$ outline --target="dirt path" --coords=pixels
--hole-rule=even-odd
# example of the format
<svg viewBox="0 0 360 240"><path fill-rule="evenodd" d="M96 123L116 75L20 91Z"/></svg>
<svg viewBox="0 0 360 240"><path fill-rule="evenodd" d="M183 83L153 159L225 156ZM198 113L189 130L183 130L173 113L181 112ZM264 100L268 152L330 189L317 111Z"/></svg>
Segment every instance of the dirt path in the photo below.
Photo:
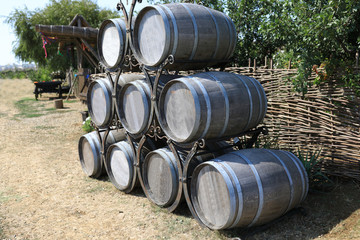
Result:
<svg viewBox="0 0 360 240"><path fill-rule="evenodd" d="M81 116L79 112L87 108L76 100L64 103L65 109L53 110L54 103L44 96L37 102L33 100L33 84L27 80L0 80L0 238L11 239L220 239L226 239L239 236L240 230L219 232L201 228L184 206L175 214L171 214L151 204L144 196L140 188L132 194L125 194L115 189L108 180L94 180L84 176L78 158L77 145L79 137L83 134L81 127ZM344 195L333 207L343 202L345 198L356 200L356 205L352 204L349 211L335 219L322 222L324 217L333 216L333 212L322 210L321 204L329 198L312 194L304 205L317 214L306 217L298 214L277 224L269 230L253 236L258 239L277 239L284 237L293 239L316 238L345 238L350 237L359 238L359 206L358 195L351 197ZM21 108L24 104L35 111L26 115ZM45 115L34 117L29 117L35 113ZM351 227L351 233L345 227Z"/></svg>
<svg viewBox="0 0 360 240"><path fill-rule="evenodd" d="M41 117L26 118L16 117L19 112L13 104L22 99L33 99L33 84L26 80L0 80L0 130L2 134L0 141L0 218L5 236L18 239L93 239L151 239L162 236L168 226L159 226L154 220L161 216L168 218L167 213L151 205L139 189L132 195L126 195L116 190L108 180L102 181L90 179L83 174L78 159L77 145L79 137L83 134L81 127L81 116L79 112L87 108L76 100L69 103L64 103L66 109L51 111ZM186 221L185 225L200 229L195 221L190 218L179 216L178 221L176 215L171 219L174 230L167 232L179 238L189 238L189 232L181 232L181 225ZM32 104L42 105L42 109L53 109L54 103L44 96L39 101Z"/></svg>

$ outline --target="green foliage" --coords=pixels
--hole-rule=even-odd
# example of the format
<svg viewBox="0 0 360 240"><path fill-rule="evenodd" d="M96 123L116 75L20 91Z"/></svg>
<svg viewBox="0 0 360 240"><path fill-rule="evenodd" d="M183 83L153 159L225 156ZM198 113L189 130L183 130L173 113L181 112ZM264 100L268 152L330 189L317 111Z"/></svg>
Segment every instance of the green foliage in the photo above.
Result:
<svg viewBox="0 0 360 240"><path fill-rule="evenodd" d="M269 135L260 135L254 145L255 148L275 149L280 149L279 143L278 140L278 136L275 136L273 137Z"/></svg>
<svg viewBox="0 0 360 240"><path fill-rule="evenodd" d="M335 184L334 183L323 171L323 170L322 166L324 162L324 158L320 156L322 150L318 150L313 152L305 152L305 153L299 149L296 153L297 156L303 164L308 175L309 183L310 188L317 189L323 189L331 187Z"/></svg>
<svg viewBox="0 0 360 240"><path fill-rule="evenodd" d="M18 70L13 71L9 70L11 71L1 71L0 74L0 79L23 79L27 78L30 73L33 72L33 70L26 70L28 71Z"/></svg>
<svg viewBox="0 0 360 240"><path fill-rule="evenodd" d="M51 72L48 68L44 67L40 67L35 71L31 72L29 75L30 80L34 82L39 82L46 81L44 82L50 81L52 80L51 76Z"/></svg>
<svg viewBox="0 0 360 240"><path fill-rule="evenodd" d="M354 94L358 97L360 97L360 75L359 73L355 73L353 69L351 68L345 68L345 72L342 76L342 81L344 82L344 86L354 91Z"/></svg>
<svg viewBox="0 0 360 240"><path fill-rule="evenodd" d="M294 67L298 67L298 74L293 81L295 90L305 95L309 86L314 83L308 80L314 65L320 65L326 61L326 70L327 78L318 78L316 84L329 79L343 67L349 67L354 63L355 55L360 46L360 0L320 0L304 1L282 0L260 0L256 1L244 0L196 0L195 2L224 12L230 16L234 22L238 33L238 39L233 62L241 66L248 66L248 58L257 59L257 65L263 64L266 55L275 59L275 64L282 68L286 66L291 58ZM355 76L349 74L344 80L348 86L354 88L357 81ZM187 2L179 0L159 0L155 2Z"/></svg>
<svg viewBox="0 0 360 240"><path fill-rule="evenodd" d="M87 117L85 121L83 122L82 129L87 133L91 132L95 130L91 124L91 117Z"/></svg>
<svg viewBox="0 0 360 240"><path fill-rule="evenodd" d="M68 25L76 14L82 14L92 27L98 27L103 20L120 16L117 12L106 9L100 9L98 5L91 0L79 0L75 1L67 0L51 0L44 9L37 9L33 11L28 10L27 8L14 10L6 20L13 28L17 39L13 50L16 56L23 61L34 62L42 66L48 66L50 71L62 70L63 71L71 65L71 61L69 61L67 54L58 55L58 47L56 42L46 44L46 49L48 57L46 59L45 56L41 35L35 31L35 24L56 25Z"/></svg>

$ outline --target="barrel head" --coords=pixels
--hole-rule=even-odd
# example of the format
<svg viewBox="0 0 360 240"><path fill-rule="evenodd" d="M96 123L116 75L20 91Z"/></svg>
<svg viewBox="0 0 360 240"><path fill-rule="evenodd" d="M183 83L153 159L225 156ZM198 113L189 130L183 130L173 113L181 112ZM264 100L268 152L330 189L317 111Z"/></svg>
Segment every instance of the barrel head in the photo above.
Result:
<svg viewBox="0 0 360 240"><path fill-rule="evenodd" d="M176 141L181 142L185 141L192 135L197 123L197 111L194 98L189 88L184 84L180 82L174 82L170 87L165 90L165 95L161 97L161 101L159 105L164 108L160 110L162 116L159 118L167 135Z"/></svg>
<svg viewBox="0 0 360 240"><path fill-rule="evenodd" d="M88 176L92 176L95 171L95 159L93 150L88 140L86 139L85 138L82 142L81 147L82 151L82 155L80 158L82 166L84 173Z"/></svg>
<svg viewBox="0 0 360 240"><path fill-rule="evenodd" d="M144 164L144 177L145 187L148 191L148 195L151 201L160 206L165 207L171 205L175 199L178 189L178 180L177 173L171 159L166 154L160 153L160 155L158 151L153 151L147 155ZM159 149L160 151L163 149Z"/></svg>
<svg viewBox="0 0 360 240"><path fill-rule="evenodd" d="M167 44L168 46L166 35L166 30L163 18L157 10L153 8L146 8L141 11L137 18L135 22L133 43L135 46L137 58L142 63L149 66L154 66L162 62L163 57L165 50Z"/></svg>
<svg viewBox="0 0 360 240"><path fill-rule="evenodd" d="M118 18L114 19L105 20L101 25L99 30L98 39L97 46L98 44L98 51L100 59L108 68L115 68L122 63L125 49L124 50L125 45L126 33L126 25L123 19Z"/></svg>
<svg viewBox="0 0 360 240"><path fill-rule="evenodd" d="M122 109L120 111L122 112L121 116L121 120L125 128L132 134L136 134L142 131L146 126L148 121L149 115L149 105L148 96L146 96L144 92L140 91L137 87L133 85L129 85L123 94L122 99L121 105Z"/></svg>
<svg viewBox="0 0 360 240"><path fill-rule="evenodd" d="M129 187L131 183L133 175L133 170L131 160L127 154L123 150L118 147L114 147L111 152L109 161L110 163L110 168L106 169L109 171L110 169L113 180L111 179L114 183L115 187L117 184L117 186L120 190L124 190Z"/></svg>
<svg viewBox="0 0 360 240"><path fill-rule="evenodd" d="M101 43L102 53L103 57L107 64L107 65L112 66L116 65L119 57L119 52L121 51L120 38L118 31L116 27L113 23L108 23L105 27L103 31L103 35L101 37Z"/></svg>
<svg viewBox="0 0 360 240"><path fill-rule="evenodd" d="M191 194L193 201L194 206L197 213L201 220L209 227L213 229L220 229L227 224L231 216L230 210L231 208L231 204L228 186L232 182L227 183L223 176L217 169L210 165L203 165L198 173L197 172L196 178L192 180L191 185Z"/></svg>

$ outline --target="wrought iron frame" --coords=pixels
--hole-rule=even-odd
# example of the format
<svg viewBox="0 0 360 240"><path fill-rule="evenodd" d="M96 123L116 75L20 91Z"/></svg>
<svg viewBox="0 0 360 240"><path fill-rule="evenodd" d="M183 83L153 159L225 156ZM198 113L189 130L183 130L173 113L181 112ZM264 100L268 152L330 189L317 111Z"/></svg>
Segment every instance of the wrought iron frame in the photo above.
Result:
<svg viewBox="0 0 360 240"><path fill-rule="evenodd" d="M113 126L107 128L103 139L100 134L100 131L105 131L98 128L94 125L102 144L101 154L103 163L105 161L106 145L106 141L110 130L123 128L118 115L116 97L118 93L118 84L120 76L125 69L131 69L139 67L143 73L151 91L151 105L149 121L143 135L134 135L126 133L127 140L130 144L135 157L134 165L135 169L133 178L132 185L125 193L131 192L135 186L137 177L145 194L149 199L149 194L144 184L143 175L143 159L141 159L141 152L148 137L156 141L165 140L167 145L175 156L178 169L179 185L177 195L175 200L171 205L165 208L170 212L173 212L181 202L183 194L190 210L195 219L203 226L205 226L201 221L196 212L191 201L191 194L189 190L191 176L191 172L189 175L189 168L195 156L203 153L199 152L210 153L212 152L206 148L209 142L215 142L211 140L201 139L195 142L187 144L180 144L175 142L165 135L157 120L159 115L157 104L158 97L157 92L160 77L166 72L167 74L166 66L175 63L175 59L173 55L169 55L158 67L151 67L137 63L132 51L132 21L134 8L137 2L141 3L143 0L132 0L129 14L126 10L122 0L120 0L117 6L118 11L122 11L125 17L126 25L126 37L125 50L126 54L124 60L120 65L116 71L116 77L113 79L110 72L103 63L99 63L100 67L105 70L107 76L111 82L113 87L112 100ZM267 135L267 129L263 127L259 127L249 131L244 132L235 136L232 136L221 139L216 139L216 141L224 140L229 140L236 137L251 136L246 148L251 147L256 141L261 133ZM194 61L176 61L178 63L194 63ZM230 146L241 148L240 144L235 143ZM151 72L155 72L155 77L152 81ZM134 142L139 142L136 149ZM199 61L200 64L207 61ZM208 71L208 68L204 68L204 71ZM184 151L186 157L179 157L184 155ZM223 71L223 67L219 70Z"/></svg>

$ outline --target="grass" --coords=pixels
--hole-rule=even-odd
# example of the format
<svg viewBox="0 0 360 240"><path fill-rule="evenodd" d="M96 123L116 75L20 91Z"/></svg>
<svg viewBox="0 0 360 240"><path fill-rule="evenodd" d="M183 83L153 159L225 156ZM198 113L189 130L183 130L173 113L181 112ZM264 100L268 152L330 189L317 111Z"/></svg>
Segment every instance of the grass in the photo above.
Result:
<svg viewBox="0 0 360 240"><path fill-rule="evenodd" d="M14 115L14 119L17 120L24 118L33 118L42 116L46 114L57 113L56 109L52 107L50 108L46 108L44 103L37 101L33 98L27 97L29 98L23 98L20 100L15 102L15 106L19 111L19 113ZM65 111L60 111L63 112L67 112Z"/></svg>
<svg viewBox="0 0 360 240"><path fill-rule="evenodd" d="M6 239L5 233L4 232L4 227L2 222L2 218L0 215L0 239Z"/></svg>
<svg viewBox="0 0 360 240"><path fill-rule="evenodd" d="M62 102L67 103L74 103L79 101L77 100L65 100Z"/></svg>
<svg viewBox="0 0 360 240"><path fill-rule="evenodd" d="M20 201L25 197L18 194L11 194L8 192L6 193L2 191L0 191L0 204L3 203L13 200L18 201Z"/></svg>

